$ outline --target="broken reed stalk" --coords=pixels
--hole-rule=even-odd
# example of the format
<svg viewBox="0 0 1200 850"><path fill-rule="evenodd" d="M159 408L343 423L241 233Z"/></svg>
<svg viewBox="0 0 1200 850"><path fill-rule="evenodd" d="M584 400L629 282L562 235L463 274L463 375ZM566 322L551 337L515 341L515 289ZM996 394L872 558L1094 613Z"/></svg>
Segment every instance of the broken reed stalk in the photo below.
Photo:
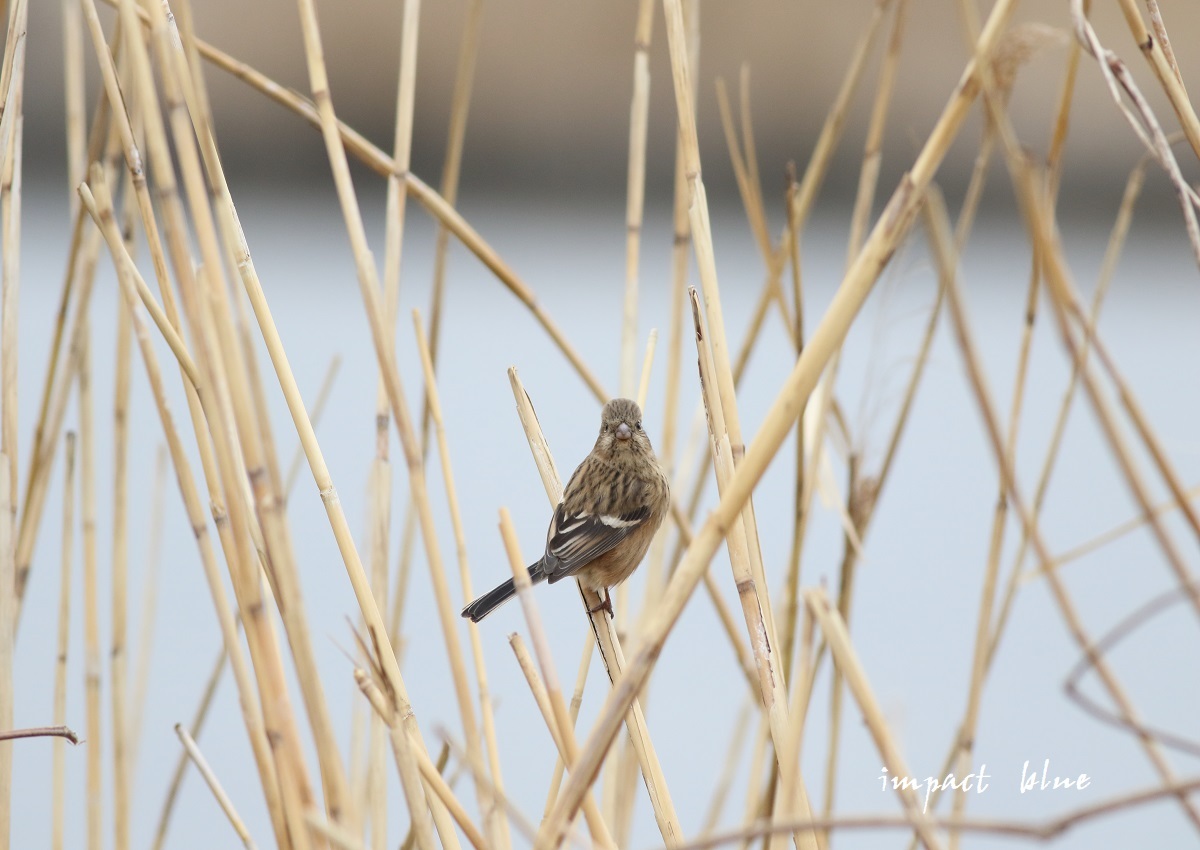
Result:
<svg viewBox="0 0 1200 850"><path fill-rule="evenodd" d="M247 850L255 850L256 846L234 806L194 740L182 724L175 724L174 730L189 757L202 777L239 838Z"/></svg>
<svg viewBox="0 0 1200 850"><path fill-rule="evenodd" d="M569 708L569 717L572 729L574 729L582 703L583 693L591 664L591 660L594 649L594 640L591 635L585 635L581 659ZM550 811L560 789L565 767L563 758L560 752L556 762L543 812L543 816Z"/></svg>
<svg viewBox="0 0 1200 850"><path fill-rule="evenodd" d="M152 850L162 850L170 821L187 766L188 756L185 751L180 753L175 765L159 815L152 845ZM194 739L199 736L213 701L228 656L223 645L212 667L191 722L188 727L188 733Z"/></svg>
<svg viewBox="0 0 1200 850"><path fill-rule="evenodd" d="M844 279L827 312L789 375L718 505L697 534L668 587L653 618L643 632L642 645L607 698L596 725L583 748L580 764L565 786L556 807L540 832L542 846L558 846L585 787L598 769L604 752L619 728L622 713L642 687L665 640L719 544L791 428L829 358L843 340L855 315L892 253L910 228L923 192L959 130L980 88L976 62L973 57L921 152L904 178ZM976 45L977 55L988 56L1013 10L1013 0L1000 0L994 7Z"/></svg>
<svg viewBox="0 0 1200 850"><path fill-rule="evenodd" d="M700 159L680 0L664 0L679 128L691 194L690 217L698 270L703 290L709 333L707 341L698 336L698 345L706 349L700 357L712 356L714 387L704 387L714 453L714 464L720 482L722 475L721 462L728 462L725 474L731 474L745 448L737 408L736 393L718 286L707 200L700 170ZM778 639L767 587L751 494L746 493L727 543L760 675L763 702L770 718L776 749L780 749L787 722L785 671L778 667ZM815 835L796 835L797 847L816 846ZM809 815L806 794L802 789L800 799L801 813ZM787 779L792 767L780 764L780 773Z"/></svg>
<svg viewBox="0 0 1200 850"><path fill-rule="evenodd" d="M74 528L76 493L75 480L76 434L69 430L65 435L63 502L61 542L61 557L53 715L55 724L61 726L66 724L66 707L72 565L74 552ZM56 739L53 745L52 760L52 803L51 850L63 850L64 845L66 806L66 763L65 741Z"/></svg>
<svg viewBox="0 0 1200 850"><path fill-rule="evenodd" d="M418 746L417 732L407 732L392 703L384 697L375 683L364 671L356 669L354 673L355 680L376 711L384 717L389 726L394 755L401 770L408 770L400 765L411 759L416 763L425 787L429 792L427 810L431 811L434 825L444 848L458 850L459 844L453 824L458 825L475 850L486 850L488 845L422 746ZM411 810L414 814L420 812L420 808Z"/></svg>
<svg viewBox="0 0 1200 850"><path fill-rule="evenodd" d="M635 751L658 827L666 845L671 848L682 842L682 830L654 748L640 703L632 699L626 707L624 720ZM520 380L514 367L510 367L508 373L520 420L552 508L562 500L562 485L548 444L538 422L532 403ZM601 599L599 595L577 583L609 680L615 685L622 675L626 662L613 622L600 607ZM603 760L602 753L595 766L597 772Z"/></svg>
<svg viewBox="0 0 1200 850"><path fill-rule="evenodd" d="M507 509L500 508L500 531L513 575L517 593L534 646L543 680L540 684L534 676L529 681L536 700L540 690L545 689L542 698L537 700L567 769L571 771L578 757L578 747L573 728L562 694L548 641L545 634L536 602L531 593L531 580ZM604 848L616 847L594 799L590 793L584 799L583 810L589 833L596 844ZM518 641L512 644L520 659L522 644ZM530 668L522 664L528 677Z"/></svg>

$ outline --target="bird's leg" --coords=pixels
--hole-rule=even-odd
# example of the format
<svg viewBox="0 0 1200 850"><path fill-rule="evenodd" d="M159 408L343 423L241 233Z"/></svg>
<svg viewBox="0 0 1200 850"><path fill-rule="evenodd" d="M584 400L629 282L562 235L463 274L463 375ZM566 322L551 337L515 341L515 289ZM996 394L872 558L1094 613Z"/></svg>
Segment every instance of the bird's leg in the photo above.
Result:
<svg viewBox="0 0 1200 850"><path fill-rule="evenodd" d="M594 607L587 610L590 615L600 611L606 611L611 619L614 615L611 599L607 586L604 590L604 601Z"/></svg>

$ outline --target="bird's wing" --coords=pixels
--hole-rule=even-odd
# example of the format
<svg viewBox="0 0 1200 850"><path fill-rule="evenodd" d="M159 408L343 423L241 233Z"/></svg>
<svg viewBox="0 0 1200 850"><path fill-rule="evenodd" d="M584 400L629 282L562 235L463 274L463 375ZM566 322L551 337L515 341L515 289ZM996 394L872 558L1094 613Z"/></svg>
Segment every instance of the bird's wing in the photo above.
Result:
<svg viewBox="0 0 1200 850"><path fill-rule="evenodd" d="M613 548L649 518L651 509L647 506L641 506L627 513L616 515L581 512L569 513L562 502L556 509L549 531L543 564L548 580L552 583L571 574Z"/></svg>

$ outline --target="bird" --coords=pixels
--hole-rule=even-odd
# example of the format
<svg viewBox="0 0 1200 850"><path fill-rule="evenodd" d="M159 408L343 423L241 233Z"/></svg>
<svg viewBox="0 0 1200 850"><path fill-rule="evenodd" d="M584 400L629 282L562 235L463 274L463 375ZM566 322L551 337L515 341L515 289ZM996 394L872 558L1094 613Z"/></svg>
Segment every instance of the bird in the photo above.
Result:
<svg viewBox="0 0 1200 850"><path fill-rule="evenodd" d="M670 490L667 477L658 461L642 424L642 412L636 401L617 397L603 407L599 435L590 453L572 474L550 521L543 556L527 568L532 584L547 581L552 584L571 575L596 593L603 593L605 601L588 613L603 609L613 614L608 589L628 578L638 566L670 507ZM477 623L517 593L511 578L468 604L461 615Z"/></svg>

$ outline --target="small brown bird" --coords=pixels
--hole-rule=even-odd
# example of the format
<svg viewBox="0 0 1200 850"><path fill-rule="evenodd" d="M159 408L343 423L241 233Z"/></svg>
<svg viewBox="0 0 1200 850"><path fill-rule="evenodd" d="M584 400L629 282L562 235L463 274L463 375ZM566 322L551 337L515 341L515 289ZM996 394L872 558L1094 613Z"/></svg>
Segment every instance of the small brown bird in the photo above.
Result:
<svg viewBox="0 0 1200 850"><path fill-rule="evenodd" d="M642 426L640 406L628 399L613 399L603 409L599 435L593 449L572 475L551 520L543 557L527 568L532 584L547 580L551 583L574 575L583 585L606 597L600 608L613 612L607 589L626 579L638 566L671 504L668 482ZM461 614L477 623L516 593L514 582L511 578L469 604Z"/></svg>

